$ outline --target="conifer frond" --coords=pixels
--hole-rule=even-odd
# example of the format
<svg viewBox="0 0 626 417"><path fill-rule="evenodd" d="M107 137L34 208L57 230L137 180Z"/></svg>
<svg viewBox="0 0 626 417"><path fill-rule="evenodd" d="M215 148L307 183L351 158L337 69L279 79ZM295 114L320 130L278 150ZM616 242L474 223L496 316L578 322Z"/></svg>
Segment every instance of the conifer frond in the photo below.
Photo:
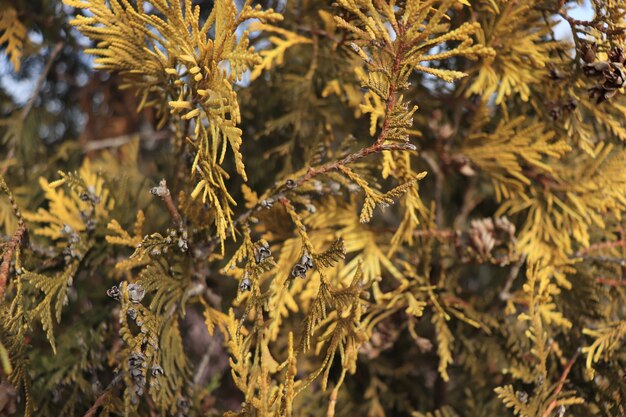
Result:
<svg viewBox="0 0 626 417"><path fill-rule="evenodd" d="M408 88L409 83L408 79L412 72L419 71L430 74L449 82L468 75L459 71L437 68L429 63L457 57L463 57L474 60L481 56L489 58L495 53L491 48L474 43L474 37L482 32L479 23L466 23L450 31L447 13L457 0L450 0L438 2L408 2L403 6L402 19L397 19L394 3L350 0L343 0L338 3L353 16L354 20L349 21L339 16L334 17L337 26L349 32L354 41L349 44L352 49L364 62L368 72L360 73L361 84L372 92L365 97L366 102L361 110L371 114L370 134L380 113L384 111L385 120L379 140L408 142L409 132L417 106L410 107L402 96L396 97L397 93ZM430 53L450 41L461 42L456 46L440 52ZM383 101L387 103L384 110L380 109Z"/></svg>
<svg viewBox="0 0 626 417"><path fill-rule="evenodd" d="M137 409L140 400L144 395L146 383L150 377L150 395L155 396L155 383L163 375L164 370L158 362L160 356L159 323L157 316L147 308L140 303L145 295L145 289L138 284L130 284L124 280L119 288L113 287L109 294L121 303L121 309L119 314L120 326L119 334L125 344L124 358L121 364L122 372L121 376L126 386L124 392L124 409L126 413L132 412ZM174 366L167 367L168 373L183 371ZM174 351L164 353L168 356ZM181 344L178 349L183 349Z"/></svg>
<svg viewBox="0 0 626 417"><path fill-rule="evenodd" d="M246 181L243 159L240 149L243 141L241 129L237 126L241 121L240 111L233 85L247 69L262 61L250 46L247 32L238 38L237 31L244 20L253 18L266 22L279 20L281 16L271 10L263 11L248 4L239 16L233 0L217 0L207 20L201 23L199 8L186 1L164 1L140 2L135 5L115 0L109 4L91 0L87 1L67 0L64 4L92 11L93 16L79 16L70 23L99 44L86 52L96 55L95 63L101 68L113 72L120 72L126 80L126 86L134 88L141 99L140 109L152 103L159 113L162 125L170 118L188 126L181 134L181 142L188 142L196 153L190 174L198 179L191 196L200 199L214 211L214 224L222 243L229 233L234 236L232 208L236 203L228 191L225 182L231 175L222 168L227 147L233 151L236 172Z"/></svg>
<svg viewBox="0 0 626 417"><path fill-rule="evenodd" d="M135 248L142 242L143 227L145 220L145 216L142 210L137 211L136 221L133 230L135 236L131 236L126 230L125 231L116 219L111 220L107 226L108 229L117 234L117 236L107 235L106 238L107 242L116 245L122 245Z"/></svg>
<svg viewBox="0 0 626 417"><path fill-rule="evenodd" d="M319 326L325 326L324 332L317 336L316 352L325 351L321 367L307 378L300 391L321 375L321 388L326 391L331 366L338 352L343 368L351 373L355 373L356 367L357 353L361 345L366 339L366 335L361 323L361 318L364 311L364 300L360 297L369 284L363 281L362 271L357 270L349 286L342 288L331 288L322 281L318 295L306 320L306 329L303 338L302 347L303 351L308 350L313 336Z"/></svg>
<svg viewBox="0 0 626 417"><path fill-rule="evenodd" d="M104 219L108 219L109 213L115 206L115 200L112 198L103 178L93 170L88 159L85 160L79 172L72 173L60 173L61 179L50 183L44 178L38 179L48 201L48 209L39 208L36 213L27 212L23 215L26 220L44 224L40 228L33 230L36 234L48 237L55 240L61 239L74 232L81 233L94 228L99 223L105 223ZM59 187L66 184L71 191L68 195Z"/></svg>
<svg viewBox="0 0 626 417"><path fill-rule="evenodd" d="M28 346L26 338L25 340L24 328L20 329L17 333L13 331L5 324L7 320L15 319L15 317L7 315L6 306L0 314L3 320L3 325L0 326L0 341L6 349L9 355L9 359L11 363L12 371L7 374L7 378L10 383L19 390L23 390L25 401L24 413L25 417L29 417L33 416L37 406L33 402L32 380L30 373L31 362L28 356Z"/></svg>
<svg viewBox="0 0 626 417"><path fill-rule="evenodd" d="M325 268L330 268L334 265L340 260L345 259L346 251L343 238L337 238L327 250L314 256L315 262L321 266Z"/></svg>
<svg viewBox="0 0 626 417"><path fill-rule="evenodd" d="M210 335L213 336L216 325L224 335L228 334L227 331L228 316L220 311L205 304L204 308L204 312L205 324Z"/></svg>
<svg viewBox="0 0 626 417"><path fill-rule="evenodd" d="M56 345L54 333L54 321L60 324L62 309L69 301L67 291L72 284L73 277L78 267L79 262L75 261L67 270L52 276L47 276L26 271L20 279L44 293L44 296L34 307L28 314L40 321L47 338L54 352L56 353Z"/></svg>
<svg viewBox="0 0 626 417"><path fill-rule="evenodd" d="M249 363L252 356L248 353L250 339L243 336L238 329L238 323L234 316L234 312L230 310L228 315L227 326L227 345L231 356L229 359L233 380L239 390L245 394L248 394L249 375L250 369Z"/></svg>
<svg viewBox="0 0 626 417"><path fill-rule="evenodd" d="M484 97L491 97L495 95L495 103L500 104L508 98L518 95L523 101L528 101L531 93L531 88L535 85L542 82L547 72L552 50L565 47L562 43L545 40L555 22L551 21L544 23L542 14L535 6L537 2L529 2L517 3L504 0L495 0L493 8L489 8L490 12L482 15L482 27L484 31L479 32L478 39L488 47L492 47L495 52L495 58L481 67L466 93L468 96L477 93Z"/></svg>
<svg viewBox="0 0 626 417"><path fill-rule="evenodd" d="M473 134L468 137L464 146L464 153L474 163L493 178L497 200L505 199L516 193L522 192L525 185L531 184L531 179L525 174L525 170L536 168L543 172L551 173L552 169L547 163L547 157L559 158L571 149L563 139L554 139L554 132L548 131L543 123L525 120L523 115L513 120L500 122L492 134L483 133Z"/></svg>
<svg viewBox="0 0 626 417"><path fill-rule="evenodd" d="M275 65L282 65L284 60L285 50L299 44L312 44L311 40L290 31L271 25L256 22L250 26L250 30L254 31L258 30L277 34L268 38L273 45L273 48L260 51L259 55L263 58L262 62L254 68L250 75L251 80L254 80L260 76L264 70L270 70Z"/></svg>
<svg viewBox="0 0 626 417"><path fill-rule="evenodd" d="M573 254L576 242L583 247L590 245L590 230L593 226L604 227L603 213L613 210L622 210L626 205L625 187L607 184L623 184L626 180L623 168L626 158L626 153L622 150L614 151L612 145L599 144L596 149L597 157L591 160L582 156L564 161L562 165L554 165L554 180L546 179L545 186L532 186L527 190L528 194L523 194L504 201L497 214L506 212L515 213L527 209L527 219L520 231L518 247L522 253L527 253L530 260L538 260L550 255L558 264ZM566 167L574 163L583 164L574 176Z"/></svg>
<svg viewBox="0 0 626 417"><path fill-rule="evenodd" d="M386 207L394 203L394 198L397 198L416 186L416 182L426 176L426 172L419 173L413 180L400 185L396 187L384 194L372 188L364 178L357 174L352 169L340 165L339 170L348 178L361 188L365 194L365 200L361 211L360 218L360 223L368 223L371 219L373 215L373 211L377 206Z"/></svg>
<svg viewBox="0 0 626 417"><path fill-rule="evenodd" d="M16 218L14 208L9 198L0 197L0 227L4 234L8 235L12 233L17 228L18 224L18 218Z"/></svg>
<svg viewBox="0 0 626 417"><path fill-rule="evenodd" d="M142 270L137 281L147 292L153 293L153 297L149 306L151 310L157 314L163 314L170 315L179 309L183 311L189 296L190 284L189 278L178 271L172 271L172 273L166 273L161 266L150 265Z"/></svg>
<svg viewBox="0 0 626 417"><path fill-rule="evenodd" d="M446 323L446 317L437 312L433 314L432 319L433 325L435 326L437 339L437 351L439 358L438 372L444 381L449 381L449 376L447 371L448 365L453 364L452 351L452 346L454 341L454 337Z"/></svg>
<svg viewBox="0 0 626 417"><path fill-rule="evenodd" d="M570 321L563 317L562 313L555 311L555 305L553 301L554 296L559 294L560 290L556 283L552 281L554 273L559 274L554 268L539 264L529 264L527 274L528 279L523 288L528 298L528 313L523 313L519 315L518 320L528 321L529 326L528 331L528 336L533 345L531 352L535 357L537 362L536 373L545 379L547 372L547 361L549 353L548 338L548 325L554 325L569 329L572 325ZM560 281L565 281L562 277Z"/></svg>
<svg viewBox="0 0 626 417"><path fill-rule="evenodd" d="M448 406L443 407L438 409L433 412L429 412L425 413L415 411L411 413L412 417L458 417L458 415L452 407Z"/></svg>
<svg viewBox="0 0 626 417"><path fill-rule="evenodd" d="M515 391L512 385L505 385L507 386L499 387L495 388L495 391L502 400L504 404L508 407L513 409L515 415L519 415L521 417L530 417L535 415L528 405L521 399L527 398L527 394L522 394Z"/></svg>
<svg viewBox="0 0 626 417"><path fill-rule="evenodd" d="M26 28L18 18L16 9L7 5L2 5L0 11L0 46L5 46L5 52L8 56L11 63L16 73L20 71L22 53L27 34Z"/></svg>
<svg viewBox="0 0 626 417"><path fill-rule="evenodd" d="M619 321L602 327L597 329L583 329L583 333L595 339L590 346L583 347L582 352L587 355L586 364L587 368L591 368L593 364L598 362L602 359L607 360L619 349L623 346L622 339L626 338L626 321Z"/></svg>
<svg viewBox="0 0 626 417"><path fill-rule="evenodd" d="M405 243L411 246L414 241L414 235L422 219L428 222L430 215L427 208L419 195L419 182L416 185L408 190L401 202L403 209L403 218L397 230L391 240L391 246L388 252L388 257L398 250L401 244ZM423 178L426 172L418 173L413 170L410 153L404 152L399 155L395 152L389 152L384 154L384 159L386 166L382 173L383 177L392 176L397 178L402 182L406 183L414 178ZM434 227L434 224L429 224L428 227Z"/></svg>

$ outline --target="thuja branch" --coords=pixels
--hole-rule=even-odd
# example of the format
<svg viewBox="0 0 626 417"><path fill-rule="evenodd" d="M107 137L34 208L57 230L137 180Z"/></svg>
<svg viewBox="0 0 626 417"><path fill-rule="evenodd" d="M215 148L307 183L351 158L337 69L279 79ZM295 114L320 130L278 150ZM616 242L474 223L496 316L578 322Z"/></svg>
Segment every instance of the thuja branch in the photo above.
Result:
<svg viewBox="0 0 626 417"><path fill-rule="evenodd" d="M396 104L396 97L398 78L400 74L405 51L405 47L402 41L405 29L403 24L399 21L396 46L396 50L388 51L394 56L393 67L389 77L389 84L387 95L384 99L387 102L381 130L373 144L347 156L335 161L328 162L317 167L311 167L305 173L294 180L288 180L287 191L303 184L317 176L339 169L365 157L385 151L399 151L416 150L415 146L407 142L385 143L391 126L391 115ZM234 222L235 225L246 221L255 212L263 208L263 203L270 201L275 201L285 195L285 191L283 187L279 187L265 193L260 202L250 209L239 216ZM387 47L393 48L392 44Z"/></svg>
<svg viewBox="0 0 626 417"><path fill-rule="evenodd" d="M591 252L607 249L609 249L626 246L626 240L618 240L616 241L601 242L593 244L588 247L577 252L575 256L583 256L588 254Z"/></svg>
<svg viewBox="0 0 626 417"><path fill-rule="evenodd" d="M165 179L162 179L157 187L153 187L150 191L153 195L160 197L166 205L171 217L172 221L176 228L181 229L183 225L181 217L172 198Z"/></svg>
<svg viewBox="0 0 626 417"><path fill-rule="evenodd" d="M341 159L323 164L315 168L309 168L306 173L300 176L294 180L290 180L290 185L287 189L292 189L320 175L340 169L339 167L348 165L367 156L385 151L397 151L416 150L415 146L409 143L401 143L383 144L375 143L372 145L362 149ZM278 200L286 194L285 188L281 186L265 193L258 203L235 219L234 224L237 225L246 222L254 213L263 209L265 204L269 201L274 201ZM217 240L218 236L214 236L211 241Z"/></svg>
<svg viewBox="0 0 626 417"><path fill-rule="evenodd" d="M0 301L3 299L11 260L14 254L21 244L27 230L23 218L12 193L0 174L0 190L7 194L12 210L18 221L18 226L11 239L6 244L0 266Z"/></svg>
<svg viewBox="0 0 626 417"><path fill-rule="evenodd" d="M558 14L568 22L572 29L572 31L575 31L575 26L579 26L590 27L595 29L608 35L618 35L624 33L626 30L625 28L616 28L614 29L603 26L601 22L596 19L589 21L585 21L572 18L563 11Z"/></svg>
<svg viewBox="0 0 626 417"><path fill-rule="evenodd" d="M96 400L92 406L88 409L84 416L85 417L95 417L98 410L101 406L105 404L112 391L116 385L122 382L122 378L123 374L120 373L115 376L111 382L100 395Z"/></svg>
<svg viewBox="0 0 626 417"><path fill-rule="evenodd" d="M402 40L404 33L404 25L399 21L398 27L397 40L398 38L397 49L394 58L393 68L392 70L389 87L385 115L381 131L377 139L376 144L382 144L386 138L389 129L390 115L395 105L395 94L397 87L397 77L399 76L401 65L404 55L404 46Z"/></svg>
<svg viewBox="0 0 626 417"><path fill-rule="evenodd" d="M610 278L598 277L594 279L597 283L613 287L626 287L626 281L624 280L619 280Z"/></svg>
<svg viewBox="0 0 626 417"><path fill-rule="evenodd" d="M551 413L558 404L557 396L561 392L567 378L576 360L580 354L580 350L577 350L568 363L565 368L560 378L557 386L552 395L553 399L548 406L542 415L542 417L549 417Z"/></svg>
<svg viewBox="0 0 626 417"><path fill-rule="evenodd" d="M97 151L109 148L117 148L125 145L136 139L148 142L154 142L162 140L169 140L173 134L167 130L159 130L161 131L147 132L139 132L112 137L88 142L83 147L83 151L86 153L94 151Z"/></svg>
<svg viewBox="0 0 626 417"><path fill-rule="evenodd" d="M409 143L401 143L385 144L381 143L380 138L384 136L384 129L379 136L379 139L372 145L336 161L326 163L318 167L309 169L304 175L295 180L295 184L299 185L319 175L327 173L331 171L337 170L342 166L346 166L356 161L366 157L372 154L379 153L383 151L397 151L416 150L415 146Z"/></svg>
<svg viewBox="0 0 626 417"><path fill-rule="evenodd" d="M6 286L11 258L17 249L20 245L23 239L24 235L26 231L26 227L24 223L20 222L19 226L11 239L7 244L2 258L2 263L0 267L0 300L4 299L4 294Z"/></svg>

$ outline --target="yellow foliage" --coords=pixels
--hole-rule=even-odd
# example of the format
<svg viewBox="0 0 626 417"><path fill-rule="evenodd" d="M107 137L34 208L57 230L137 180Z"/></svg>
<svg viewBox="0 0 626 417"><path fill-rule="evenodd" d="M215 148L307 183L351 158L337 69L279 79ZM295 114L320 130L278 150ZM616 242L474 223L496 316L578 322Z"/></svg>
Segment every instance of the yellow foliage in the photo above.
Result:
<svg viewBox="0 0 626 417"><path fill-rule="evenodd" d="M89 226L88 222L91 218L97 222L105 222L109 217L109 212L115 207L115 200L110 196L110 192L105 186L104 179L92 169L90 161L85 159L81 168L77 173L68 175L61 173L64 177L51 183L43 178L39 178L39 183L49 203L49 209L39 208L36 213L25 212L24 219L45 225L33 231L37 234L49 237L55 240L67 237L68 233L76 232L80 233L86 231ZM60 187L66 183L71 190L68 194Z"/></svg>
<svg viewBox="0 0 626 417"><path fill-rule="evenodd" d="M534 0L523 2L504 0L498 0L493 2L490 13L484 13L482 25L483 31L477 32L478 41L495 50L495 57L493 61L481 66L476 77L466 91L466 95L479 94L487 99L495 94L495 103L500 104L507 98L517 95L526 102L529 98L531 89L533 85L541 82L547 72L547 67L550 57L550 51L561 46L558 42L550 42L545 40L555 22L542 23L543 29L538 29L535 23L543 19L542 14L532 6L540 2Z"/></svg>
<svg viewBox="0 0 626 417"><path fill-rule="evenodd" d="M16 179L1 179L0 223L7 232L0 242L0 286L7 302L0 306L0 365L24 399L36 398L42 415L71 414L95 404L86 414L161 415L212 414L216 385L242 405L223 414L230 417L386 415L454 417L462 404L465 416L506 415L535 416L574 415L623 415L623 410L624 284L626 173L624 85L624 34L618 21L626 10L612 0L593 0L594 20L575 20L557 2L502 0L356 0L280 2L281 14L241 0L62 0L67 9L80 9L70 24L91 41L96 68L120 75L121 87L136 93L143 126L128 144L101 152L80 144L61 148L56 159L36 166L42 193L25 192L31 184L12 186L28 171L27 148L7 146L15 162L5 167ZM550 37L557 15L571 28L576 50ZM18 65L24 36L1 34L14 66ZM30 389L32 375L36 388L68 394L67 408ZM83 160L81 168L50 180L58 166ZM0 18L0 28L19 25L16 9ZM159 139L172 139L155 145L146 126L154 115ZM57 356L51 359L41 354L46 339ZM21 202L34 211L20 216ZM104 323L87 339L95 321ZM358 371L365 381L349 381ZM156 178L168 178L147 191ZM586 354L586 369L576 360ZM107 387L94 387L108 378Z"/></svg>
<svg viewBox="0 0 626 417"><path fill-rule="evenodd" d="M26 41L27 31L25 27L18 18L16 9L10 6L2 5L0 8L0 46L6 45L6 52L13 67L15 72L19 72L21 65L21 59L24 42Z"/></svg>
<svg viewBox="0 0 626 417"><path fill-rule="evenodd" d="M86 52L96 55L95 62L99 68L121 73L125 77L126 85L136 89L141 99L140 108L150 105L156 106L162 125L171 117L177 120L192 121L193 131L187 128L179 132L182 145L188 143L196 151L190 174L198 179L192 196L209 205L215 212L214 223L223 244L228 234L234 235L232 206L236 204L225 184L230 175L221 167L228 147L233 152L236 171L243 179L247 180L240 148L243 142L241 129L236 126L242 121L234 86L246 70L262 62L261 57L249 46L248 31L237 37L238 29L245 20L256 19L266 22L280 20L281 16L271 10L263 11L247 2L239 13L233 0L220 0L216 2L207 20L201 24L199 17L199 6L193 6L190 0L184 2L164 0L151 1L152 12L143 1L134 6L115 0L109 4L96 1L65 0L66 5L90 10L94 16L79 16L71 23L90 38L101 43ZM153 100L155 95L162 100ZM208 35L214 29L214 35Z"/></svg>
<svg viewBox="0 0 626 417"><path fill-rule="evenodd" d="M269 70L275 65L283 65L285 50L299 44L311 44L311 40L305 37L296 34L287 30L272 25L255 22L250 27L251 32L259 30L284 36L281 38L277 36L272 36L268 39L272 42L274 48L260 51L260 55L263 59L260 65L257 65L250 75L250 79L254 80L259 77L264 70Z"/></svg>

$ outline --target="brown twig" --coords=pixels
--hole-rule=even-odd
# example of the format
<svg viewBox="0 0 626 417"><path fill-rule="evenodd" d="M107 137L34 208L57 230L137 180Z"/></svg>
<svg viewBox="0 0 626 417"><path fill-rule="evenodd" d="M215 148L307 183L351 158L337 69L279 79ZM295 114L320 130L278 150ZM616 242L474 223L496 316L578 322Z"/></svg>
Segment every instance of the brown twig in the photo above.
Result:
<svg viewBox="0 0 626 417"><path fill-rule="evenodd" d="M526 255L522 255L519 261L510 269L508 277L506 282L504 286L500 292L498 298L503 301L509 300L512 296L510 291L514 281L518 278L521 267L525 264L526 259Z"/></svg>
<svg viewBox="0 0 626 417"><path fill-rule="evenodd" d="M338 392L344 381L346 375L346 371L345 367L342 371L338 381L335 386L331 392L328 406L327 410L326 417L335 417L335 411L337 400Z"/></svg>
<svg viewBox="0 0 626 417"><path fill-rule="evenodd" d="M213 344L213 340L211 337L208 342L208 345L196 370L193 377L193 381L194 385L199 385L201 382L207 369L209 369L211 355L212 355Z"/></svg>
<svg viewBox="0 0 626 417"><path fill-rule="evenodd" d="M171 138L171 132L166 130L146 133L140 132L102 139L87 142L83 148L84 153L110 148L116 148L124 145L130 142L135 138L139 138L139 140L152 141L156 141Z"/></svg>
<svg viewBox="0 0 626 417"><path fill-rule="evenodd" d="M157 187L153 187L150 191L153 195L160 197L165 203L170 214L172 221L177 229L182 229L182 221L181 217L171 196L170 190L167 187L166 179L162 179Z"/></svg>
<svg viewBox="0 0 626 417"><path fill-rule="evenodd" d="M602 277L597 277L596 276L595 281L601 284L610 286L614 287L625 286L626 288L626 281L624 280L620 280Z"/></svg>
<svg viewBox="0 0 626 417"><path fill-rule="evenodd" d="M0 302L3 299L7 281L11 258L22 242L25 234L27 230L25 224L18 206L11 191L8 187L2 175L0 175L0 190L7 194L12 210L18 221L18 226L11 239L6 243L1 263L0 264Z"/></svg>
<svg viewBox="0 0 626 417"><path fill-rule="evenodd" d="M57 56L61 51L64 45L63 42L58 42L55 46L51 53L49 58L45 66L37 79L34 87L33 92L27 103L20 113L20 119L24 120L25 118L31 110L41 90L53 63Z"/></svg>
<svg viewBox="0 0 626 417"><path fill-rule="evenodd" d="M412 234L416 237L435 237L441 239L448 239L452 238L456 236L458 232L454 230L450 230L442 229L444 230L434 229L428 229L424 230L417 230Z"/></svg>
<svg viewBox="0 0 626 417"><path fill-rule="evenodd" d="M0 267L0 302L4 296L11 258L21 243L24 235L26 231L26 227L24 223L20 222L17 229L11 239L7 244L2 258L2 263Z"/></svg>
<svg viewBox="0 0 626 417"><path fill-rule="evenodd" d="M116 375L112 381L96 400L92 406L88 409L84 416L85 417L95 417L97 411L100 406L102 406L113 388L122 380L121 373Z"/></svg>
<svg viewBox="0 0 626 417"><path fill-rule="evenodd" d="M467 220L470 214L475 207L482 202L483 198L479 194L476 189L477 182L477 176L471 176L469 182L468 187L464 193L463 202L458 214L454 220L454 225L455 229L459 229L465 227L467 223Z"/></svg>
<svg viewBox="0 0 626 417"><path fill-rule="evenodd" d="M569 361L564 370L561 376L557 387L552 395L553 399L548 406L542 415L542 417L549 417L551 412L553 411L557 404L557 398L558 394L562 391L563 387L568 375L570 372L576 360L580 354L580 350L577 350L576 352Z"/></svg>
<svg viewBox="0 0 626 417"><path fill-rule="evenodd" d="M622 258L603 256L597 256L583 255L582 258L586 260L600 262L609 263L613 263L621 265L622 267L626 266L626 259Z"/></svg>
<svg viewBox="0 0 626 417"><path fill-rule="evenodd" d="M616 35L624 33L626 30L625 28L619 28L613 29L602 26L601 22L596 19L590 21L586 21L575 19L569 16L563 11L558 14L569 23L573 31L575 26L582 26L591 27L595 29L608 35Z"/></svg>
<svg viewBox="0 0 626 417"><path fill-rule="evenodd" d="M385 144L381 143L377 140L374 144L359 151L336 161L326 163L316 168L311 168L302 176L295 181L295 185L300 185L316 176L332 171L338 170L340 166L346 166L358 160L366 157L372 154L379 153L383 151L406 150L414 150L416 149L414 145L407 143L399 143ZM381 131L381 136L383 135L383 131Z"/></svg>
<svg viewBox="0 0 626 417"><path fill-rule="evenodd" d="M398 48L394 58L394 63L392 71L392 78L389 86L385 116L381 130L381 132L377 139L376 144L382 144L386 138L388 132L390 120L390 115L395 105L395 96L396 84L394 78L398 76L400 71L400 67L404 54L404 46L402 42L402 38L404 34L404 28L403 24L399 22L398 25L399 30L397 35L398 43Z"/></svg>
<svg viewBox="0 0 626 417"><path fill-rule="evenodd" d="M610 249L618 247L622 247L626 246L626 239L622 239L622 240L603 242L596 243L591 245L587 248L579 250L575 256L583 256L591 252L606 249Z"/></svg>

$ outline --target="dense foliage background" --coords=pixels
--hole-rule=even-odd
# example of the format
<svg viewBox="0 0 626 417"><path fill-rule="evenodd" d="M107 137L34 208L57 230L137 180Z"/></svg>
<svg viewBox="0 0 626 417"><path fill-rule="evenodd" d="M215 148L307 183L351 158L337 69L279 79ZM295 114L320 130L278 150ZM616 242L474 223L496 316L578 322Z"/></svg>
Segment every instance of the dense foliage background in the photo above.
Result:
<svg viewBox="0 0 626 417"><path fill-rule="evenodd" d="M0 415L249 416L612 416L626 416L626 239L622 215L626 210L626 54L626 5L620 0L407 0L269 1L219 0L0 0Z"/></svg>

